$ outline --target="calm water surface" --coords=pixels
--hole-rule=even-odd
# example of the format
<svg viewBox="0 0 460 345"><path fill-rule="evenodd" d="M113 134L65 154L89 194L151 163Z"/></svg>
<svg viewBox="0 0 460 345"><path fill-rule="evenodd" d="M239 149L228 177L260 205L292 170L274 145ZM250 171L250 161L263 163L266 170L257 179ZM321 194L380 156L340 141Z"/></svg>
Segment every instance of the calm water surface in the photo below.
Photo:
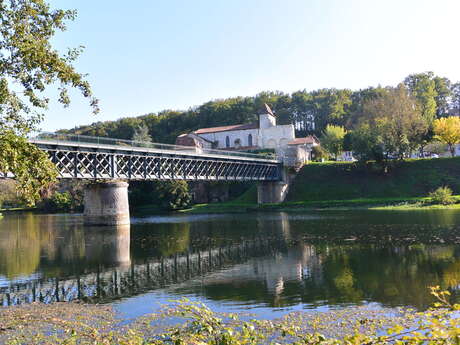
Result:
<svg viewBox="0 0 460 345"><path fill-rule="evenodd" d="M9 213L0 220L0 303L4 305L26 303L33 301L67 301L79 298L91 302L113 303L124 316L132 317L156 310L160 304L185 296L193 300L200 300L221 311L250 311L265 317L272 317L293 310L338 308L349 305L368 303L387 306L412 306L423 309L432 302L427 286L440 285L456 293L460 286L460 247L452 239L432 241L439 233L460 231L460 210L432 210L407 212L383 211L292 213L229 214L217 215L177 215L133 217L131 227L83 227L81 215L46 215L27 213Z"/></svg>

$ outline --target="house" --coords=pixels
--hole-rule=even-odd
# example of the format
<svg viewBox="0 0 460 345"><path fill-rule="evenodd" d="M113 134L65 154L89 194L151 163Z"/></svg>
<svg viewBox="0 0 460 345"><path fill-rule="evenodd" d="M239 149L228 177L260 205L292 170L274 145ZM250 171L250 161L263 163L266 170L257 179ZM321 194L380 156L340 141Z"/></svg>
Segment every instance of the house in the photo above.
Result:
<svg viewBox="0 0 460 345"><path fill-rule="evenodd" d="M283 125L277 125L276 116L266 103L262 108L258 113L258 121L252 123L231 125L198 129L190 133L179 135L176 140L176 145L189 146L193 146L201 148L211 148L225 150L230 150L247 151L261 149L274 149L278 156L284 157L288 150L292 157L298 157L304 162L309 160L312 146L319 144L318 140L312 137L302 138L296 138L293 124Z"/></svg>

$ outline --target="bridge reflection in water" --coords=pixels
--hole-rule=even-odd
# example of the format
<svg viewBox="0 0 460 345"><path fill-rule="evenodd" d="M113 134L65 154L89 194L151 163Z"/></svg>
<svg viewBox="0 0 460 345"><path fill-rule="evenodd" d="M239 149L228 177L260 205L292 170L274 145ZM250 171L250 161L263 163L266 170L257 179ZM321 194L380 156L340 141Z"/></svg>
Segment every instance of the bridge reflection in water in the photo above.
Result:
<svg viewBox="0 0 460 345"><path fill-rule="evenodd" d="M315 257L313 247L303 245L300 257L290 255L292 260L284 261L282 265L272 267L268 259L257 261L256 267L249 268L241 265L248 262L252 258L272 258L286 251L290 239L289 222L286 216L277 221L257 219L257 228L264 229L264 233L244 238L224 238L218 243L212 243L207 236L203 241L190 245L190 223L168 224L168 229L163 236L153 238L153 244L144 234L152 229L152 224L137 224L136 229L137 234L131 234L130 225L114 227L82 227L76 217L29 216L24 221L39 223L26 225L23 220L7 218L7 225L12 227L15 220L23 230L18 238L0 238L2 244L23 243L23 247L17 254L9 253L20 261L29 258L30 250L27 246L30 241L38 241L39 247L31 250L41 254L40 271L32 263L26 271L8 272L14 282L0 284L0 301L2 305L16 305L38 301L47 303L80 299L88 301L106 302L179 283L216 272L230 272L234 269L240 267L239 277L259 275L265 276L268 289L278 294L282 289L283 276L290 275L301 277L306 272L301 263ZM138 257L131 261L130 246L137 247ZM154 224L154 228L160 228L166 224ZM63 262L62 267L55 267L57 262ZM0 254L0 271L2 268L2 258Z"/></svg>
<svg viewBox="0 0 460 345"><path fill-rule="evenodd" d="M157 290L152 299L164 294L169 299L184 295L207 301L223 301L249 308L260 307L280 308L302 304L313 308L321 305L336 305L374 301L389 306L409 305L424 308L433 302L427 287L437 285L450 290L455 300L460 302L460 245L445 243L408 243L385 239L390 234L399 234L400 238L413 238L430 234L458 233L460 229L460 213L441 211L392 215L376 212L346 214L312 215L273 213L258 214L157 216L148 218L134 218L131 227L103 228L83 226L81 215L6 214L0 221L0 305L12 305L37 301L49 302L80 299L90 302L108 302ZM373 237L384 234L377 242L354 241L352 236L360 234ZM124 303L143 303L143 298L136 298ZM346 236L344 241L336 240L341 233Z"/></svg>

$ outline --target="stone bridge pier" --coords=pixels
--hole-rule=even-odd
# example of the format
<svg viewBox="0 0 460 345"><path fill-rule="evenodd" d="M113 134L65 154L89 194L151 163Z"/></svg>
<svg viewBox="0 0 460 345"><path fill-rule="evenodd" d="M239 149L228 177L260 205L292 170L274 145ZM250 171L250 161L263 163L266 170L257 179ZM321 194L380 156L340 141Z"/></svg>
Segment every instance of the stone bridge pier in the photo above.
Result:
<svg viewBox="0 0 460 345"><path fill-rule="evenodd" d="M123 181L110 181L106 182L95 182L87 184L84 191L84 225L109 225L111 226L126 225L130 224L130 218L128 196L128 183Z"/></svg>
<svg viewBox="0 0 460 345"><path fill-rule="evenodd" d="M263 181L258 183L257 188L257 192L258 204L273 203L279 203L284 201L288 193L290 184L294 178L295 174L290 173L285 166L281 173L281 181Z"/></svg>

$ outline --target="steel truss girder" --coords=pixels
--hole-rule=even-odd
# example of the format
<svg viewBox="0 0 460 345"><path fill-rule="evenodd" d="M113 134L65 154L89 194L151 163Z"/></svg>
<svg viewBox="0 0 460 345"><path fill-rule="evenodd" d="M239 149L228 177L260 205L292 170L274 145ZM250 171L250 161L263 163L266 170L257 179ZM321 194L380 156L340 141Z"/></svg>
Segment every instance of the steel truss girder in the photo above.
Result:
<svg viewBox="0 0 460 345"><path fill-rule="evenodd" d="M84 151L58 147L40 147L49 154L51 160L57 167L60 178L95 179L157 180L238 180L275 181L280 179L281 164L277 163L243 160L236 158L216 158L197 155L196 157L157 153L139 154L133 154L118 152L93 151L89 150Z"/></svg>

